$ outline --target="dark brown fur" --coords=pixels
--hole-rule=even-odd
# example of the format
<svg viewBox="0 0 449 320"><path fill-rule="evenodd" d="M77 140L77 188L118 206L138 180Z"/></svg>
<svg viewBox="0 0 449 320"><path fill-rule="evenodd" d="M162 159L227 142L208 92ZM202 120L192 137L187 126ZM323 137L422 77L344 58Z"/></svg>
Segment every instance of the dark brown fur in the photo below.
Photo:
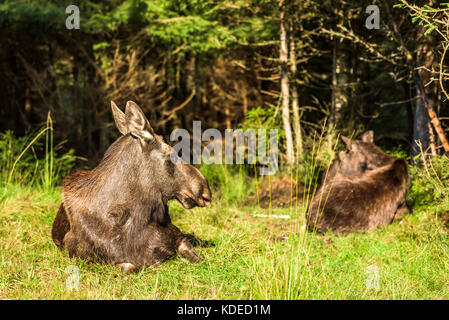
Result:
<svg viewBox="0 0 449 320"><path fill-rule="evenodd" d="M360 141L345 141L349 146L349 152L339 154L339 158L334 161L322 185L311 204L308 220L308 229L323 233L330 229L336 232L343 233L354 231L370 231L377 227L386 225L392 222L395 217L401 216L408 211L406 203L409 179L406 161L387 154L372 143L372 132L369 139L364 138Z"/></svg>
<svg viewBox="0 0 449 320"><path fill-rule="evenodd" d="M201 260L186 237L171 222L166 203L172 199L178 199L184 207L205 206L210 202L211 194L207 181L197 169L180 161L174 164L171 160L173 149L164 142L161 137L155 134L139 107L132 102L128 102L125 115L114 104L112 105L115 121L123 135L110 146L100 164L91 171L76 171L66 177L63 183L62 203L54 222L52 232L53 240L58 247L67 249L71 257L80 257L91 261L108 263L121 266L124 271L135 271L143 267L162 262L177 252L192 263Z"/></svg>
<svg viewBox="0 0 449 320"><path fill-rule="evenodd" d="M337 174L348 176L355 174L361 174L369 170L372 170L383 166L395 159L396 158L382 151L379 147L374 144L374 135L373 131L367 131L362 135L360 140L351 141L351 140L343 136L341 138L348 148L347 152L342 151L338 153L338 157L333 161L328 171L324 176L322 182L331 182Z"/></svg>

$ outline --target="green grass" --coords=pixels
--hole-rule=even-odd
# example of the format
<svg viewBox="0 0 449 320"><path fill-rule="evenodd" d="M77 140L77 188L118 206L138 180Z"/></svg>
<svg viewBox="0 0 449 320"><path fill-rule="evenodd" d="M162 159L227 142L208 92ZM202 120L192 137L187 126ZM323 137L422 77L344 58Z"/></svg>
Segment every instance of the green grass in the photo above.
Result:
<svg viewBox="0 0 449 320"><path fill-rule="evenodd" d="M255 207L232 207L216 201L211 207L186 210L176 203L171 203L171 213L174 223L184 231L211 243L204 247L196 247L199 253L206 261L193 265L187 264L177 256L161 265L143 270L137 274L124 275L117 267L88 263L81 260L69 258L67 252L58 251L51 239L51 225L60 202L60 189L40 193L32 188L10 186L3 189L3 199L0 205L0 299L7 299L445 299L449 298L449 254L448 231L436 209L419 208L399 222L368 234L354 234L339 236L333 234L319 235L302 232L297 220L302 210L274 209L273 214L291 215L291 220L254 217L255 212L263 212ZM80 274L79 289L70 291L65 284L69 275L64 271L71 265L78 266ZM379 288L368 288L366 284L369 274L366 269L374 265L379 271ZM273 241L274 237L288 236L286 241Z"/></svg>
<svg viewBox="0 0 449 320"><path fill-rule="evenodd" d="M37 139L38 135L16 139L11 132L0 135L0 299L449 299L449 293L449 213L449 158L436 157L424 167L410 167L412 182L409 199L413 212L400 221L366 234L357 233L341 236L330 233L319 235L304 231L304 211L302 207L289 209L258 209L254 198L254 206L244 206L257 184L247 169L204 165L201 169L214 189L214 199L211 207L186 210L176 202L170 202L170 211L173 222L184 232L202 240L206 245L196 248L205 261L195 265L187 264L177 255L160 266L144 269L137 274L123 274L119 268L107 265L94 264L78 259L70 259L66 251L59 251L51 240L51 226L61 200L61 179L74 165L73 151L58 156L52 147L51 124L50 119L46 129L40 131L45 139L45 146ZM333 147L321 147L322 138L312 155L290 175L301 179L312 193L319 174L330 164L330 158L322 156ZM66 283L74 276L67 271L75 266L79 271L79 289L70 290ZM255 213L276 216L289 214L290 220L254 216Z"/></svg>

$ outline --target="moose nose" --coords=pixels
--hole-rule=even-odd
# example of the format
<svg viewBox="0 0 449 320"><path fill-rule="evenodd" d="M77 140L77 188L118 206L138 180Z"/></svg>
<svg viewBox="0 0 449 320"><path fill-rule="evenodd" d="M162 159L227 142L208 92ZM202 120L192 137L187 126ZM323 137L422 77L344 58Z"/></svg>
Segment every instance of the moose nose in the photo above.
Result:
<svg viewBox="0 0 449 320"><path fill-rule="evenodd" d="M209 188L208 187L205 191L204 189L202 196L201 196L204 201L205 206L208 206L211 202L211 192Z"/></svg>
<svg viewBox="0 0 449 320"><path fill-rule="evenodd" d="M204 206L208 206L211 202L210 199L203 198L204 202Z"/></svg>

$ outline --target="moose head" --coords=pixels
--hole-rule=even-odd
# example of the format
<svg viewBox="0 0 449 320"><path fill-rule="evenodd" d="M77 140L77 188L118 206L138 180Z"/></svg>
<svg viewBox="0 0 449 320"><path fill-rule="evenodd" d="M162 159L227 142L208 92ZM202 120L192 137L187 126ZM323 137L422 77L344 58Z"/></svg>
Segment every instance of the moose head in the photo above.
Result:
<svg viewBox="0 0 449 320"><path fill-rule="evenodd" d="M163 138L155 133L140 107L134 101L128 101L124 114L112 100L111 106L116 126L122 135L106 152L104 158L117 151L114 144L125 144L120 149L127 154L122 155L124 160L119 165L133 167L131 174L136 191L145 193L147 189L159 196L165 205L169 200L176 199L187 209L197 206L204 207L211 203L211 191L205 177L194 167L181 161L172 147L165 143ZM164 213L155 216L153 220L161 222L164 220Z"/></svg>
<svg viewBox="0 0 449 320"><path fill-rule="evenodd" d="M366 132L362 135L360 140L352 140L344 136L341 137L342 141L347 145L348 152L341 151L338 155L341 165L340 172L346 175L357 174L363 173L368 170L372 170L380 167L391 161L392 157L387 154L374 144L374 132L371 130Z"/></svg>

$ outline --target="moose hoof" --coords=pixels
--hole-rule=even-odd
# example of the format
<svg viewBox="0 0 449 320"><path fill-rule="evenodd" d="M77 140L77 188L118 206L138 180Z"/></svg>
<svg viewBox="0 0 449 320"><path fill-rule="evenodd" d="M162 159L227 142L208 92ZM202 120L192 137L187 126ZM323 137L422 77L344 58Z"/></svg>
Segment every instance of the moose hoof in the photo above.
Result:
<svg viewBox="0 0 449 320"><path fill-rule="evenodd" d="M193 264L199 263L203 261L204 259L200 257L200 256L195 253L194 254L184 255L180 255L182 258L186 260L186 262Z"/></svg>
<svg viewBox="0 0 449 320"><path fill-rule="evenodd" d="M121 268L122 272L126 273L130 273L137 272L138 270L138 268L132 264L130 263L121 263L116 265L117 266Z"/></svg>
<svg viewBox="0 0 449 320"><path fill-rule="evenodd" d="M199 256L196 252L192 252L194 253L188 258L186 259L188 259L190 263L195 264L203 261L204 259Z"/></svg>
<svg viewBox="0 0 449 320"><path fill-rule="evenodd" d="M179 246L178 248L178 252L180 256L188 261L188 262L193 263L198 263L204 260L196 253L196 252L193 247L188 240L183 240Z"/></svg>

